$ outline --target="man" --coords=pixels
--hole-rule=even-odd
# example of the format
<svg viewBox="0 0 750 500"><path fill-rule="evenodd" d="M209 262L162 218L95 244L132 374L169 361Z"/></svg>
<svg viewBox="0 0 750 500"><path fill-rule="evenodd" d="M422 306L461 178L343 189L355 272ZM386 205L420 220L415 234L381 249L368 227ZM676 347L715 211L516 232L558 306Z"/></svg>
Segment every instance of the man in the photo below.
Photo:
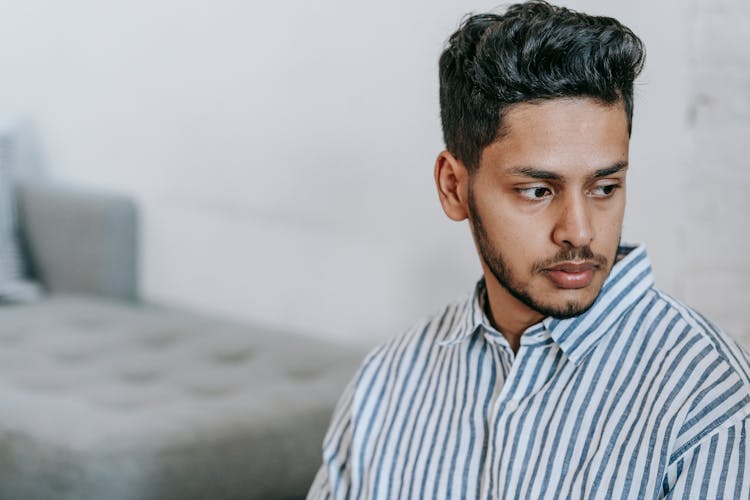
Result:
<svg viewBox="0 0 750 500"><path fill-rule="evenodd" d="M371 353L339 402L323 447L323 463L308 498L394 499L399 498L750 498L750 364L747 353L704 317L655 289L645 247L620 245L633 106L633 82L641 70L644 54L641 41L628 29L612 18L594 17L535 1L511 6L504 14L470 16L451 38L440 60L440 103L446 148L435 162L435 180L444 212L453 220L468 219L484 273L473 294Z"/></svg>

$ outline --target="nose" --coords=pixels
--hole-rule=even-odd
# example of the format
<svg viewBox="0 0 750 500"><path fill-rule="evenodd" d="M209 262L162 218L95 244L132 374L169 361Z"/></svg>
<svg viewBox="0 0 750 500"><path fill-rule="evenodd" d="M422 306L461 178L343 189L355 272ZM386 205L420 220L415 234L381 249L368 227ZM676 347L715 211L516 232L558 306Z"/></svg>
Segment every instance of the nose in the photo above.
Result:
<svg viewBox="0 0 750 500"><path fill-rule="evenodd" d="M579 248L590 244L593 239L594 234L589 211L588 201L584 193L569 195L563 202L553 232L552 237L557 246Z"/></svg>

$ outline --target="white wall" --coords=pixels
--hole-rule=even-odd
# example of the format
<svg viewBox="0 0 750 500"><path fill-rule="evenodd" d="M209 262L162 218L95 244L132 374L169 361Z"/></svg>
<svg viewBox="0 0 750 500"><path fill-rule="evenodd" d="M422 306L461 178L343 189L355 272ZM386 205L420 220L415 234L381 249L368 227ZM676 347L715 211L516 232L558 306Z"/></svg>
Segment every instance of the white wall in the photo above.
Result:
<svg viewBox="0 0 750 500"><path fill-rule="evenodd" d="M441 213L432 184L432 164L442 146L437 98L437 60L443 44L465 12L490 9L496 2L414 1L348 2L331 0L272 2L215 1L103 2L0 2L0 114L20 119L25 163L69 183L128 192L140 202L144 227L142 253L142 292L147 299L289 328L350 343L370 344L395 334L446 301L469 291L480 272L466 225L450 223ZM677 0L627 2L570 0L566 5L618 17L643 37L648 47L647 69L638 84L626 239L648 242L660 286L682 297L688 288L687 239L700 238L686 209L703 186L690 187L685 167L693 156L690 114L695 5ZM750 243L747 232L714 224L710 229L725 235L746 253ZM712 186L711 196L720 198L722 186ZM692 294L693 304L701 306L702 294Z"/></svg>
<svg viewBox="0 0 750 500"><path fill-rule="evenodd" d="M745 0L697 0L693 8L694 16L691 25L693 48L689 62L692 83L688 118L694 155L686 165L687 179L687 221L684 252L687 271L678 276L678 289L687 302L700 304L702 310L726 329L740 337L750 346L750 230L747 194L750 190L750 160L746 148L750 139L750 19L750 3Z"/></svg>

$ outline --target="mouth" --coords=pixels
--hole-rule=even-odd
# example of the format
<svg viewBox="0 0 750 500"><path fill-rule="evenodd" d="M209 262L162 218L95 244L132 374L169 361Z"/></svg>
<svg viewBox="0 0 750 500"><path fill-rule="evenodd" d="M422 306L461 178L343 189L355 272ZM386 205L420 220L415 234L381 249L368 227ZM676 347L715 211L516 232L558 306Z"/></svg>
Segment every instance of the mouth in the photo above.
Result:
<svg viewBox="0 0 750 500"><path fill-rule="evenodd" d="M587 287L592 282L595 271L600 267L597 263L588 261L580 262L569 261L560 263L543 269L542 273L559 288L566 289L579 289Z"/></svg>

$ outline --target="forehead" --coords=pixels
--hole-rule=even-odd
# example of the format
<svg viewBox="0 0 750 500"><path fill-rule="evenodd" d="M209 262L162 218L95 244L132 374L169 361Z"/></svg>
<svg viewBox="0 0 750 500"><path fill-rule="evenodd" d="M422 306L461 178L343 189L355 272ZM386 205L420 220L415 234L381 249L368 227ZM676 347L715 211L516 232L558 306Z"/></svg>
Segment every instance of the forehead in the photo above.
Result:
<svg viewBox="0 0 750 500"><path fill-rule="evenodd" d="M480 162L480 170L485 164L494 170L514 169L529 167L554 171L563 175L587 172L607 167L618 162L627 162L629 143L627 116L622 102L608 104L589 98L561 98L531 103L519 103L509 108L502 119L502 128L499 138L483 150Z"/></svg>

